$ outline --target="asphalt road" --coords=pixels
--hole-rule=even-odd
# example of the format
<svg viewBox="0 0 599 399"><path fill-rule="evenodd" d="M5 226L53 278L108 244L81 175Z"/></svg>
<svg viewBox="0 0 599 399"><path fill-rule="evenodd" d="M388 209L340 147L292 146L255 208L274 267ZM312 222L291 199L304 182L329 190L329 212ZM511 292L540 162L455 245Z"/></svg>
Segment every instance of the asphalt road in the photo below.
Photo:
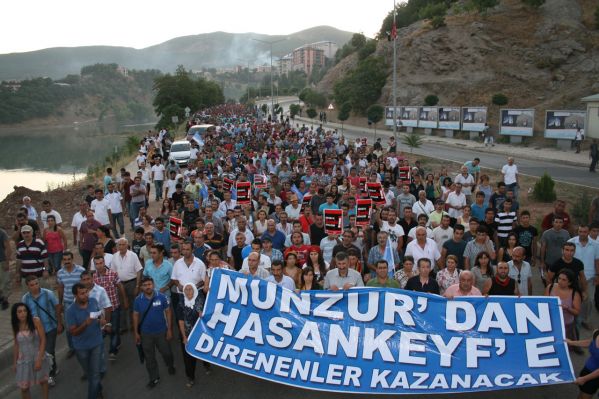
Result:
<svg viewBox="0 0 599 399"><path fill-rule="evenodd" d="M589 188L599 189L599 176L589 173L586 167L561 164L551 160L546 161L519 157L515 161L521 174L537 177L541 177L546 171L557 181L574 184ZM475 149L431 143L423 143L422 147L414 149L415 154L438 159L462 163L477 157L481 158L481 167L499 169L506 164L506 156L497 154L479 151ZM358 137L370 137L374 134L373 130L364 128L350 128L344 127L344 135L352 140ZM297 102L297 98L287 97L281 97L278 102L286 111L289 105ZM391 137L392 133L384 129L377 129L377 137ZM299 124L305 123L308 127L310 123L306 121Z"/></svg>
<svg viewBox="0 0 599 399"><path fill-rule="evenodd" d="M168 375L162 359L158 359L160 369L161 381L152 391L146 387L148 377L144 366L139 363L131 334L127 334L124 338L122 347L117 360L109 363L106 375L103 382L105 399L134 398L160 399L169 398L199 398L238 399L242 398L285 399L305 398L318 399L338 399L347 398L348 394L342 394L304 390L262 380L224 369L213 367L212 375L206 376L199 361L196 372L196 384L191 388L187 388L182 359L180 345L173 340L172 347L175 355L176 375L172 376ZM65 399L86 399L86 382L81 380L82 371L74 357L66 360L64 350L58 356L60 373L57 377L57 384L50 392L50 397ZM576 397L578 389L573 383L515 390L484 392L472 394L460 394L458 398L469 399L490 399L502 396L512 399L547 399ZM4 399L17 399L22 397L14 384L14 375L9 369L0 373L0 396ZM573 355L575 373L579 371L586 356ZM434 395L435 399L456 399L455 393L446 395ZM32 397L40 397L39 387L33 387ZM360 395L360 398L369 399L380 398L380 395ZM406 398L420 398L423 394L402 396ZM64 334L58 339L64 349Z"/></svg>

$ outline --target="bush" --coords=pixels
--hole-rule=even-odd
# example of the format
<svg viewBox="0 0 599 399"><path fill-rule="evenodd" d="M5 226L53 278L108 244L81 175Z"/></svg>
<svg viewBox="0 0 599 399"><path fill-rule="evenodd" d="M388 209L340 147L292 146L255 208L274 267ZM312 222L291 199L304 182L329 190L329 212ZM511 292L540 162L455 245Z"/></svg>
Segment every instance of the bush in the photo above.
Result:
<svg viewBox="0 0 599 399"><path fill-rule="evenodd" d="M419 11L418 15L420 19L432 19L437 16L445 16L447 9L447 5L444 3L430 3L423 8Z"/></svg>
<svg viewBox="0 0 599 399"><path fill-rule="evenodd" d="M592 200L591 197L587 191L583 191L579 201L575 202L572 209L571 213L574 220L577 224L585 224L588 222L588 218L590 213L591 203Z"/></svg>
<svg viewBox="0 0 599 399"><path fill-rule="evenodd" d="M372 40L368 40L366 44L358 50L358 56L359 60L363 60L364 59L375 52L376 51L377 41L373 39Z"/></svg>
<svg viewBox="0 0 599 399"><path fill-rule="evenodd" d="M314 119L317 115L317 111L313 108L308 108L306 112L307 116L311 119Z"/></svg>
<svg viewBox="0 0 599 399"><path fill-rule="evenodd" d="M533 198L538 201L543 202L551 202L555 201L556 197L555 187L555 183L551 177L545 172L543 176L535 184L533 194Z"/></svg>
<svg viewBox="0 0 599 399"><path fill-rule="evenodd" d="M446 25L445 22L444 16L436 16L431 19L431 26L435 29L437 29Z"/></svg>
<svg viewBox="0 0 599 399"><path fill-rule="evenodd" d="M479 12L483 12L487 10L489 8L495 7L499 2L498 0L470 0L470 2L474 8L478 10Z"/></svg>
<svg viewBox="0 0 599 399"><path fill-rule="evenodd" d="M495 105L502 106L508 104L508 100L507 96L501 93L497 93L492 96L492 103Z"/></svg>
<svg viewBox="0 0 599 399"><path fill-rule="evenodd" d="M402 141L406 146L410 147L410 152L412 155L414 148L419 148L422 144L422 137L416 133L413 132L403 137Z"/></svg>
<svg viewBox="0 0 599 399"><path fill-rule="evenodd" d="M427 95L424 100L425 105L428 106L434 106L438 104L439 100L438 96L431 94L432 95Z"/></svg>
<svg viewBox="0 0 599 399"><path fill-rule="evenodd" d="M545 2L545 0L522 0L523 3L527 5L532 7L537 8L544 4Z"/></svg>

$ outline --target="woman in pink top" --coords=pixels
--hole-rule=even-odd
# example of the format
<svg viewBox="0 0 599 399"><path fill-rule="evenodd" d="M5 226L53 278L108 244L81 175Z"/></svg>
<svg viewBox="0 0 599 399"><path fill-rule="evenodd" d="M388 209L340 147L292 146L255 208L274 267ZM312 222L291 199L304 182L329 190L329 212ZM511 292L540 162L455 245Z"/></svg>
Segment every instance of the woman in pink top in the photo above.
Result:
<svg viewBox="0 0 599 399"><path fill-rule="evenodd" d="M48 215L47 218L48 227L43 232L43 239L45 243L48 254L49 268L49 274L53 274L59 270L61 266L62 257L63 251L68 247L66 235L63 230L56 224L56 218L52 215Z"/></svg>

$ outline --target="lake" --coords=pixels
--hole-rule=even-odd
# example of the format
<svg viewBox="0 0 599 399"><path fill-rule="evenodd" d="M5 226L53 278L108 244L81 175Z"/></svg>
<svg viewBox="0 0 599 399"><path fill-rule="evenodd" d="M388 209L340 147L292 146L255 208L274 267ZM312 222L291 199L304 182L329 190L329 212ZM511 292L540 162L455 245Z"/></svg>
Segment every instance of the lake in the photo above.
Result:
<svg viewBox="0 0 599 399"><path fill-rule="evenodd" d="M104 159L124 144L127 136L131 134L125 132L142 132L152 128L154 123L137 125L111 126L93 124L62 126L43 128L0 128L0 201L12 192L15 185L25 186L34 190L45 191L49 188L54 188L62 184L70 183L85 176L89 167Z"/></svg>

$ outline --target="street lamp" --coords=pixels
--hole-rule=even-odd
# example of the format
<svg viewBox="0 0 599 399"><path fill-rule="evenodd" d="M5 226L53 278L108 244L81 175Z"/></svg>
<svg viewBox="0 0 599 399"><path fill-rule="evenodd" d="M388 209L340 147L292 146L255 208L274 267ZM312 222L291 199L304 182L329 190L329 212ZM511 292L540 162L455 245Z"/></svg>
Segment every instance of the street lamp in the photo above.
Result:
<svg viewBox="0 0 599 399"><path fill-rule="evenodd" d="M273 65L272 60L273 52L272 50L273 44L287 40L286 38L272 41L267 41L259 39L253 38L250 39L270 46L270 74L271 96L271 113L273 121L275 117L274 112L274 98L273 77Z"/></svg>

